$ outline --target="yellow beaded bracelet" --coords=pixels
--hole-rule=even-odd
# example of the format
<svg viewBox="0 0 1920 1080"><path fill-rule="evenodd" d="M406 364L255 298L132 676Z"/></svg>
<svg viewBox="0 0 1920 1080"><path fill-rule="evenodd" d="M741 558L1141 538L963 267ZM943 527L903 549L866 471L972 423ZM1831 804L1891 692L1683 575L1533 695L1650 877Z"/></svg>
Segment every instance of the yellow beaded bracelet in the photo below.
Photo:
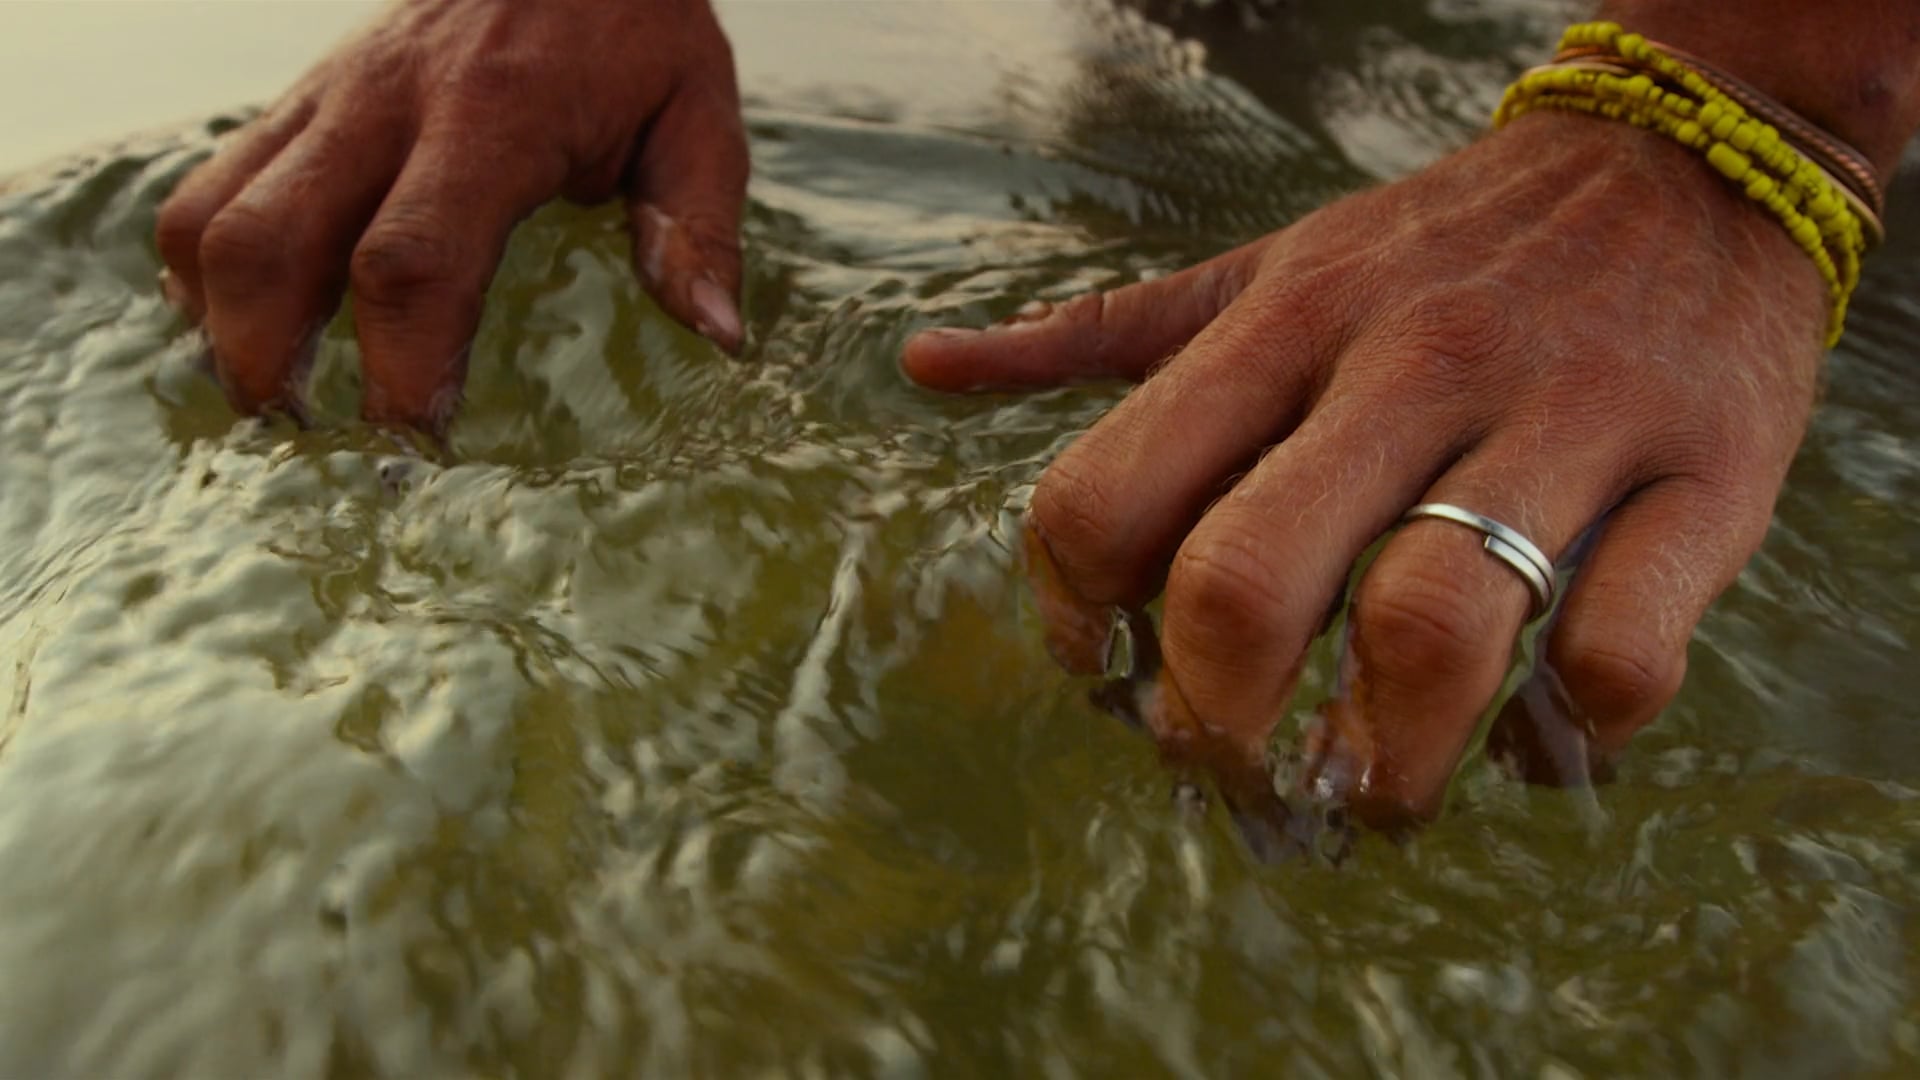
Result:
<svg viewBox="0 0 1920 1080"><path fill-rule="evenodd" d="M1861 261L1870 237L1850 191L1768 124L1756 117L1702 74L1614 23L1596 22L1572 25L1561 39L1561 52L1577 51L1579 57L1530 70L1509 86L1493 118L1496 129L1528 112L1544 109L1575 111L1622 121L1659 133L1702 154L1708 163L1781 222L1795 242L1811 257L1826 286L1831 308L1826 343L1831 348L1842 335L1848 301L1859 280Z"/></svg>

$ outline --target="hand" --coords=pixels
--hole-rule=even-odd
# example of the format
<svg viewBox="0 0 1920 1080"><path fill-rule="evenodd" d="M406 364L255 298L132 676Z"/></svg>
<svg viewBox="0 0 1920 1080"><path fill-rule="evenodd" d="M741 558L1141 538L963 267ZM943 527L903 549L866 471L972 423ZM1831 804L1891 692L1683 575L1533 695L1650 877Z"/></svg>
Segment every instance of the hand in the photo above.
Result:
<svg viewBox="0 0 1920 1080"><path fill-rule="evenodd" d="M328 57L182 182L158 214L158 245L168 270L168 293L209 334L219 378L239 410L299 409L298 385L317 337L351 282L369 419L439 431L451 419L486 289L514 224L556 194L594 203L624 193L629 205L641 282L667 311L730 351L740 345L738 224L749 170L730 50L706 0L407 0Z"/></svg>
<svg viewBox="0 0 1920 1080"><path fill-rule="evenodd" d="M1163 663L1146 718L1164 747L1221 774L1229 802L1257 797L1270 733L1283 713L1305 653L1360 554L1417 502L1452 502L1513 526L1558 560L1590 526L1601 526L1567 594L1537 671L1499 717L1494 742L1541 779L1584 780L1678 691L1693 626L1758 545L1814 400L1826 314L1821 280L1782 227L1681 147L1623 124L1563 114L1533 115L1407 179L1336 203L1265 239L1170 277L1096 296L987 332L932 330L908 342L903 363L912 379L940 389L1045 385L1103 375L1144 381L1042 474L1031 503L1029 549L1051 648L1071 670L1097 672L1113 609L1136 610L1164 586ZM1343 691L1307 739L1307 789L1340 798L1367 824L1392 828L1437 814L1449 778L1507 671L1532 598L1519 575L1483 551L1477 531L1425 518L1399 528L1367 570L1352 599Z"/></svg>

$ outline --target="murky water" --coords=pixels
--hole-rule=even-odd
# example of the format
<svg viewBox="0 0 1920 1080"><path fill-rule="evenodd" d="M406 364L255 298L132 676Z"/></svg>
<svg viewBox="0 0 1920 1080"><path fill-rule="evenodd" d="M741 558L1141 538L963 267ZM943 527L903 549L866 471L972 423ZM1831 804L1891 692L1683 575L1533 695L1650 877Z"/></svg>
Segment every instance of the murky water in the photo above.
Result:
<svg viewBox="0 0 1920 1080"><path fill-rule="evenodd" d="M748 222L750 348L733 363L664 320L634 286L615 216L554 207L520 230L495 289L449 460L426 464L355 424L351 335L336 326L315 376L323 422L312 432L234 422L154 288L153 209L211 143L204 131L128 146L16 184L0 205L0 1076L489 1075L1907 1075L1920 1063L1920 450L1920 178L1910 172L1766 551L1700 629L1683 697L1597 798L1523 788L1470 761L1446 819L1404 848L1368 839L1342 868L1255 865L1224 821L1177 813L1154 755L1048 664L1008 554L1008 531L1037 470L1120 394L1117 388L950 400L910 388L894 365L907 332L1177 267L1470 138L1506 75L1545 44L1566 12L1548 4L1403 2L1357 17L1303 9L1257 35L1208 10L1174 20L1204 48L1091 4L740 4L726 10L745 71L757 170Z"/></svg>

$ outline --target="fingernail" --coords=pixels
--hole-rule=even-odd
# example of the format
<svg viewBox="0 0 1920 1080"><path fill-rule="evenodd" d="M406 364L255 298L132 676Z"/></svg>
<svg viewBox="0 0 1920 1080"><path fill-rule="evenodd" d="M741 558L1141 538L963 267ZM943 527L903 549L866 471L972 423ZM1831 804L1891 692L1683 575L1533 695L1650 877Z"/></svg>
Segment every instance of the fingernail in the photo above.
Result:
<svg viewBox="0 0 1920 1080"><path fill-rule="evenodd" d="M184 308L185 298L184 290L170 268L162 268L158 275L158 281L163 295L167 302L177 308Z"/></svg>
<svg viewBox="0 0 1920 1080"><path fill-rule="evenodd" d="M1048 301L1035 300L1027 303L1017 310L1015 314L999 324L1005 328L1040 321L1051 315L1055 306Z"/></svg>
<svg viewBox="0 0 1920 1080"><path fill-rule="evenodd" d="M690 299L696 313L695 330L728 350L736 348L741 340L743 329L739 312L734 300L716 282L704 277L695 281L690 290Z"/></svg>
<svg viewBox="0 0 1920 1080"><path fill-rule="evenodd" d="M1025 304L1012 315L989 325L982 332L992 334L1016 333L1039 325L1052 315L1055 309L1054 305L1048 302L1035 300Z"/></svg>
<svg viewBox="0 0 1920 1080"><path fill-rule="evenodd" d="M163 267L158 278L163 297L168 304L187 318L190 323L199 323L203 315L195 306L191 295L175 274L169 269Z"/></svg>
<svg viewBox="0 0 1920 1080"><path fill-rule="evenodd" d="M1158 679L1163 669L1163 659L1152 619L1145 611L1137 609L1116 609L1104 652L1105 680L1088 694L1092 703L1119 719L1133 731L1149 733L1148 719L1157 707Z"/></svg>
<svg viewBox="0 0 1920 1080"><path fill-rule="evenodd" d="M920 331L917 336L924 338L947 340L964 340L979 336L983 331L975 328L957 327L936 327Z"/></svg>

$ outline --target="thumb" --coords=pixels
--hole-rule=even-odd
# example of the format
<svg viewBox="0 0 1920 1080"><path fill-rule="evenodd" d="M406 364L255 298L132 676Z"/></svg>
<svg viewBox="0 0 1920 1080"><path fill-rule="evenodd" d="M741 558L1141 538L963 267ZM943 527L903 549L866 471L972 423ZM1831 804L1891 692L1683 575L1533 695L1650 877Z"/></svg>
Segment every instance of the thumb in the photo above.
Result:
<svg viewBox="0 0 1920 1080"><path fill-rule="evenodd" d="M739 230L749 169L748 153L733 68L722 44L722 60L707 71L680 82L646 131L629 193L635 265L643 285L666 312L727 351L737 352L745 335L738 305L741 277Z"/></svg>
<svg viewBox="0 0 1920 1080"><path fill-rule="evenodd" d="M906 342L901 362L909 378L929 388L953 392L982 389L1049 386L1085 378L1116 377L1139 380L1182 348L1217 317L1251 281L1270 242L1270 235L1164 278L1080 297L1057 307L1041 307L984 330L945 328L924 331Z"/></svg>

